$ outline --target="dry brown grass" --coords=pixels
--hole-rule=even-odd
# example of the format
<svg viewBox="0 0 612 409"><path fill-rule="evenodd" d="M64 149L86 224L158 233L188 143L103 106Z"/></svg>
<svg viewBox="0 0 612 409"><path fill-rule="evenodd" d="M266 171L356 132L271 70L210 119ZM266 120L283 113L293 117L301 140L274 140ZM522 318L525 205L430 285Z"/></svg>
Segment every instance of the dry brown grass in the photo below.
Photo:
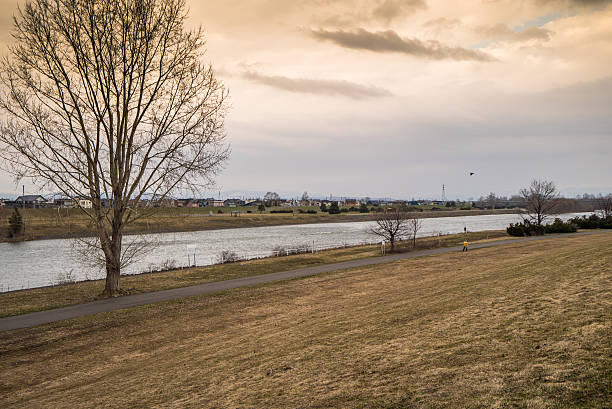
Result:
<svg viewBox="0 0 612 409"><path fill-rule="evenodd" d="M408 407L439 408L494 407L540 408L609 407L612 383L612 234L603 234L541 241L410 260L259 287L228 291L223 293L94 316L0 335L1 407L185 407L244 408L400 408Z"/></svg>
<svg viewBox="0 0 612 409"><path fill-rule="evenodd" d="M205 267L174 270L165 272L121 277L121 286L127 294L141 293L188 286L210 282L226 280L289 270L351 260L380 256L379 246L357 246L353 247L321 251L314 254L306 254L275 258L271 258ZM0 293L0 317L15 315L72 305L95 300L104 288L104 282L100 280L6 293ZM418 249L459 245L463 239L463 235L449 235L433 238L418 239ZM509 238L504 231L469 232L471 242L486 241L496 237ZM412 250L411 244L405 242L397 246L402 250Z"/></svg>

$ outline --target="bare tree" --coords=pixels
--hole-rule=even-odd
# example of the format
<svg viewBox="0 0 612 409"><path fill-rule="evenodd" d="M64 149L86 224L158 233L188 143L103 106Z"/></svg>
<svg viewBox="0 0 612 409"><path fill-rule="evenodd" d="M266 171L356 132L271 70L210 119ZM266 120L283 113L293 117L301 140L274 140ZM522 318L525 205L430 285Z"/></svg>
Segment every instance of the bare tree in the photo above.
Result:
<svg viewBox="0 0 612 409"><path fill-rule="evenodd" d="M519 193L524 202L527 213L528 220L535 223L539 226L541 226L545 219L551 215L556 214L557 206L557 201L559 197L559 194L553 181L537 180L534 179L528 188L521 189Z"/></svg>
<svg viewBox="0 0 612 409"><path fill-rule="evenodd" d="M376 235L390 242L392 253L395 249L395 242L400 239L409 235L411 231L409 228L409 218L406 213L402 212L398 209L395 209L391 211L378 214L375 221L375 225L368 229L369 233Z"/></svg>
<svg viewBox="0 0 612 409"><path fill-rule="evenodd" d="M205 39L202 30L188 31L184 28L186 13L185 0L28 0L15 17L13 35L15 42L0 69L0 109L7 115L0 128L0 163L17 178L32 178L43 188L52 188L72 199L90 199L94 208L87 212L96 228L98 240L106 265L105 296L117 296L120 292L119 280L122 262L122 239L125 226L144 215L155 201L162 201L173 192L186 189L195 190L209 186L229 155L224 128L227 94L223 84L216 79L211 67L203 63ZM150 198L144 210L137 205L145 198Z"/></svg>
<svg viewBox="0 0 612 409"><path fill-rule="evenodd" d="M280 203L280 196L278 193L274 192L267 192L264 197L264 201L267 206L278 206Z"/></svg>
<svg viewBox="0 0 612 409"><path fill-rule="evenodd" d="M495 209L498 202L498 199L494 192L489 192L491 193L487 196L486 201L488 205L491 209Z"/></svg>
<svg viewBox="0 0 612 409"><path fill-rule="evenodd" d="M605 196L599 195L596 199L596 210L602 218L607 218L612 217L612 194L609 194Z"/></svg>
<svg viewBox="0 0 612 409"><path fill-rule="evenodd" d="M417 234L420 230L422 227L422 219L415 217L411 217L408 221L408 228L409 234L412 239L413 243L413 247L416 247L416 242Z"/></svg>

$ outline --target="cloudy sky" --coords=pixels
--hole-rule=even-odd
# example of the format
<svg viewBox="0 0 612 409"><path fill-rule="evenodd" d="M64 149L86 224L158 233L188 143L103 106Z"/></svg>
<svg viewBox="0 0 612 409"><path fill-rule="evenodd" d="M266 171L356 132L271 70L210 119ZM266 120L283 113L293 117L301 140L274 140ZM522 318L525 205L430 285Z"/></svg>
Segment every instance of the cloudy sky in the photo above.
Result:
<svg viewBox="0 0 612 409"><path fill-rule="evenodd" d="M443 183L450 198L514 193L534 178L552 179L565 194L612 192L612 1L595 0L333 0L188 0L191 25L202 25L207 35L207 57L230 90L232 109L226 125L233 154L218 182L222 190L298 192L344 196L439 197ZM9 37L10 20L18 1L0 0L0 38L3 53ZM0 193L17 191L8 176L0 174Z"/></svg>

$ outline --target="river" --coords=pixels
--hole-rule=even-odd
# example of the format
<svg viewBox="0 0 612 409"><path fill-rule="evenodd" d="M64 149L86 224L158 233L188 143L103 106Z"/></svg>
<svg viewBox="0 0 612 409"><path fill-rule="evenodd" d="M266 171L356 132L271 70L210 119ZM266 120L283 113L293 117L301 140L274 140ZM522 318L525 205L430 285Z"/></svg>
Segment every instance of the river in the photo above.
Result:
<svg viewBox="0 0 612 409"><path fill-rule="evenodd" d="M253 258L271 256L278 247L290 248L305 247L317 250L352 245L381 242L366 231L375 222L348 222L277 226L155 234L148 237L155 241L155 249L122 270L124 274L135 274L152 271L168 265L179 267L195 263L200 266L217 263L222 251L230 251L242 258ZM0 243L0 292L46 286L68 281L79 281L103 278L105 273L94 268L85 266L78 262L78 256L73 249L74 239L55 239L13 243ZM430 218L424 219L418 236L422 237L463 232L464 226L469 231L498 230L507 227L509 223L520 221L520 216L515 214ZM565 220L581 214L565 214L559 217Z"/></svg>

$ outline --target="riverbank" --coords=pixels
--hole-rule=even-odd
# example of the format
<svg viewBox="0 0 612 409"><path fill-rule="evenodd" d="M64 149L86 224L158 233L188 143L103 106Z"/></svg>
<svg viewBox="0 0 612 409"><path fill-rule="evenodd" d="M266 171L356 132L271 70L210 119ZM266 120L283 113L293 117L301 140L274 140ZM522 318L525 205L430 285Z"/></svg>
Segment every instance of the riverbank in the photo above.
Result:
<svg viewBox="0 0 612 409"><path fill-rule="evenodd" d="M292 214L274 213L240 213L239 217L234 217L229 214L230 210L226 209L224 213L220 214L198 209L181 208L179 209L159 209L151 215L138 220L126 227L126 234L143 234L198 231L253 227L292 225L324 223L338 223L372 221L376 218L376 213L343 213L335 215L320 212L316 214L296 213ZM96 235L90 220L76 209L22 209L26 230L24 236L26 240L37 240L82 237ZM420 218L471 216L497 214L517 214L521 212L516 209L502 210L446 210L415 212ZM10 242L8 235L8 218L10 214L10 209L5 209L0 212L0 242Z"/></svg>
<svg viewBox="0 0 612 409"><path fill-rule="evenodd" d="M437 407L457 408L474 407L606 407L612 387L612 312L608 306L612 295L612 235L606 233L500 246L463 254L459 252L337 272L308 278L113 312L7 333L0 338L2 407L186 407L342 407L346 408Z"/></svg>
<svg viewBox="0 0 612 409"><path fill-rule="evenodd" d="M194 268L177 269L168 271L125 276L121 277L121 287L126 295L145 293L206 283L246 277L270 273L380 256L380 245L373 246L357 246L282 257L274 257ZM68 306L95 300L104 288L104 280L93 280L81 282L64 284L55 286L0 293L0 317L4 317ZM421 238L417 240L417 246L413 248L410 242L399 242L397 251L410 251L454 246L463 242L465 236L460 234ZM474 243L510 237L503 231L468 232L468 239Z"/></svg>

